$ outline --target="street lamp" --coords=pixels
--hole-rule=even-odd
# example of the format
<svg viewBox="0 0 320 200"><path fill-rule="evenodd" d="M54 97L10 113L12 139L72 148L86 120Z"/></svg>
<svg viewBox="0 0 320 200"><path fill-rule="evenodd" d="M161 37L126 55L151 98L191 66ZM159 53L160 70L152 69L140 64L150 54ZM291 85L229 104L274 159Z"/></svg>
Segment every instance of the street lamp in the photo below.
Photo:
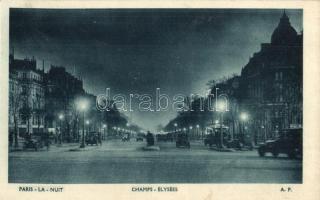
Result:
<svg viewBox="0 0 320 200"><path fill-rule="evenodd" d="M59 144L61 144L62 140L62 120L64 119L64 115L62 114L61 114L58 116L59 120L60 123L59 124L60 129L59 127L60 131L59 136L58 135L59 139Z"/></svg>
<svg viewBox="0 0 320 200"><path fill-rule="evenodd" d="M107 124L103 124L103 138L105 141L105 130L107 126L105 125Z"/></svg>
<svg viewBox="0 0 320 200"><path fill-rule="evenodd" d="M191 126L189 127L189 131L190 135L189 133L191 139L193 139L193 135L192 131L193 127Z"/></svg>
<svg viewBox="0 0 320 200"><path fill-rule="evenodd" d="M241 114L240 112L240 119L242 122L241 135L241 139L243 143L245 132L245 131L247 128L245 125L246 121L247 122L249 117L247 113L246 112L242 112Z"/></svg>
<svg viewBox="0 0 320 200"><path fill-rule="evenodd" d="M87 134L85 135L88 135L90 130L90 121L88 120L86 120L87 130Z"/></svg>
<svg viewBox="0 0 320 200"><path fill-rule="evenodd" d="M240 119L243 121L247 121L248 117L248 114L244 112L240 114Z"/></svg>
<svg viewBox="0 0 320 200"><path fill-rule="evenodd" d="M177 137L177 128L178 124L176 123L174 123L175 132L174 135L175 138L174 139L178 138Z"/></svg>
<svg viewBox="0 0 320 200"><path fill-rule="evenodd" d="M199 126L200 128L199 124L196 125L197 131L196 135L197 133L197 139L199 139Z"/></svg>
<svg viewBox="0 0 320 200"><path fill-rule="evenodd" d="M264 135L264 142L266 142L267 138L267 136L264 125L262 125L261 128Z"/></svg>
<svg viewBox="0 0 320 200"><path fill-rule="evenodd" d="M87 110L88 104L86 100L82 99L82 100L78 102L78 109L83 112L83 124L82 135L82 139L81 143L80 148L85 148L84 130L85 128L85 111Z"/></svg>
<svg viewBox="0 0 320 200"><path fill-rule="evenodd" d="M59 117L60 120L63 120L64 116L63 114L60 114Z"/></svg>
<svg viewBox="0 0 320 200"><path fill-rule="evenodd" d="M227 106L225 101L220 101L217 103L218 109L217 111L220 112L220 147L222 148L224 147L223 142L223 115L226 110Z"/></svg>

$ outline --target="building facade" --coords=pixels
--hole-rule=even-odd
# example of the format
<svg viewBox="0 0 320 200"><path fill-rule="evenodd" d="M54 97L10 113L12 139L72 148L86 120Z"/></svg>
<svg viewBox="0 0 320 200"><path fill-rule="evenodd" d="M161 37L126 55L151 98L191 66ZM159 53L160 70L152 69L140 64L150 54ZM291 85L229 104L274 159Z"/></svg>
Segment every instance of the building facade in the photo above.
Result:
<svg viewBox="0 0 320 200"><path fill-rule="evenodd" d="M250 128L254 134L253 136L256 143L259 141L276 136L279 130L292 127L302 127L302 91L303 47L302 34L298 34L295 29L291 26L288 16L284 12L278 25L272 35L270 43L265 43L261 44L261 50L253 55L246 66L242 69L241 76L241 110L250 114L249 120Z"/></svg>
<svg viewBox="0 0 320 200"><path fill-rule="evenodd" d="M17 131L19 136L23 137L27 133L32 134L36 134L42 132L44 127L44 118L45 112L44 108L45 102L44 86L43 81L43 71L37 69L36 65L36 61L34 58L30 59L15 59L14 55L10 55L9 64L9 132Z"/></svg>
<svg viewBox="0 0 320 200"><path fill-rule="evenodd" d="M55 130L59 129L62 134L62 140L66 140L69 141L74 139L78 135L76 130L78 126L77 124L78 114L76 108L76 99L81 96L85 94L83 87L83 82L66 71L65 67L52 65L49 70L45 75L45 81L46 89L45 93L46 97L46 102L45 106L47 115L46 116L46 127L50 130Z"/></svg>

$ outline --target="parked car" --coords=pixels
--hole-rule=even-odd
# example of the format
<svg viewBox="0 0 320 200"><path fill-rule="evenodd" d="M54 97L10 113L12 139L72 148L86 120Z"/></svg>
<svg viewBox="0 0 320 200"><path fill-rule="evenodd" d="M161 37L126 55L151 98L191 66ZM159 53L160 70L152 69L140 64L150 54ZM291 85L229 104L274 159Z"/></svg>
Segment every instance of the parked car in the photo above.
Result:
<svg viewBox="0 0 320 200"><path fill-rule="evenodd" d="M86 144L89 145L89 144L92 145L98 145L98 141L99 143L98 139L98 135L94 133L92 133L86 137Z"/></svg>
<svg viewBox="0 0 320 200"><path fill-rule="evenodd" d="M234 140L230 140L226 141L226 142L225 144L227 148L242 149L244 145L243 145L239 139L232 139Z"/></svg>
<svg viewBox="0 0 320 200"><path fill-rule="evenodd" d="M138 133L136 137L136 141L143 141L145 137L146 136L142 133Z"/></svg>
<svg viewBox="0 0 320 200"><path fill-rule="evenodd" d="M29 149L34 149L36 151L40 148L42 148L42 146L41 142L35 139L29 139L25 141L23 145L23 148L24 150Z"/></svg>
<svg viewBox="0 0 320 200"><path fill-rule="evenodd" d="M275 157L276 157L281 153L287 154L289 158L294 158L297 156L302 156L302 128L297 128L293 129L287 129L280 131L280 133L279 137L273 140L269 140L259 146L258 151L259 156L263 157L266 153L270 152Z"/></svg>
<svg viewBox="0 0 320 200"><path fill-rule="evenodd" d="M207 127L206 128L206 133L207 133L204 140L204 145L207 146L209 145L210 147L213 145L218 145L220 144L221 136L221 131L222 129L223 137L223 143L226 144L228 140L228 137L229 127L222 125L222 128L220 124L214 124Z"/></svg>
<svg viewBox="0 0 320 200"><path fill-rule="evenodd" d="M155 142L154 137L154 135L150 132L148 130L146 137L147 146L153 146Z"/></svg>
<svg viewBox="0 0 320 200"><path fill-rule="evenodd" d="M207 135L206 136L204 140L204 145L206 146L210 146L210 147L215 144L216 144L215 135L212 133L211 133Z"/></svg>
<svg viewBox="0 0 320 200"><path fill-rule="evenodd" d="M176 146L177 148L182 147L190 148L190 144L187 134L181 133L183 134L179 134L177 135Z"/></svg>

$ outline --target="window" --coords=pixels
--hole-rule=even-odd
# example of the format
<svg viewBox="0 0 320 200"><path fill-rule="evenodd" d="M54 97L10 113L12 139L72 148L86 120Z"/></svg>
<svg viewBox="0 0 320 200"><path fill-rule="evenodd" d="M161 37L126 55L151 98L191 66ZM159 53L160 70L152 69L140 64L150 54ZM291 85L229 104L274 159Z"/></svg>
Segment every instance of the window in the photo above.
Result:
<svg viewBox="0 0 320 200"><path fill-rule="evenodd" d="M279 80L282 80L283 78L283 72L280 72L279 75Z"/></svg>
<svg viewBox="0 0 320 200"><path fill-rule="evenodd" d="M22 86L22 93L25 94L27 93L27 90L26 86Z"/></svg>

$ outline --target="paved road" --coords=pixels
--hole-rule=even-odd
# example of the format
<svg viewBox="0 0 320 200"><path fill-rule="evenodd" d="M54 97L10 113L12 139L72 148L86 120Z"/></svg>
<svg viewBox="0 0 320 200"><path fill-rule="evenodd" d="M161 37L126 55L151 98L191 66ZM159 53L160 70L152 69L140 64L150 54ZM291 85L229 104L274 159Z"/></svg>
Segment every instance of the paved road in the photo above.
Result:
<svg viewBox="0 0 320 200"><path fill-rule="evenodd" d="M132 141L131 142L109 141L100 146L86 147L86 151L80 151L72 152L68 150L77 146L71 146L53 147L48 151L11 152L9 155L9 182L22 183L301 183L302 179L302 164L301 160L291 160L285 157L274 158L270 156L263 158L258 157L256 151L230 152L218 152L206 149L202 144L192 144L191 150L185 149L176 149L173 143L158 143L161 149L160 151L142 151L144 143Z"/></svg>

